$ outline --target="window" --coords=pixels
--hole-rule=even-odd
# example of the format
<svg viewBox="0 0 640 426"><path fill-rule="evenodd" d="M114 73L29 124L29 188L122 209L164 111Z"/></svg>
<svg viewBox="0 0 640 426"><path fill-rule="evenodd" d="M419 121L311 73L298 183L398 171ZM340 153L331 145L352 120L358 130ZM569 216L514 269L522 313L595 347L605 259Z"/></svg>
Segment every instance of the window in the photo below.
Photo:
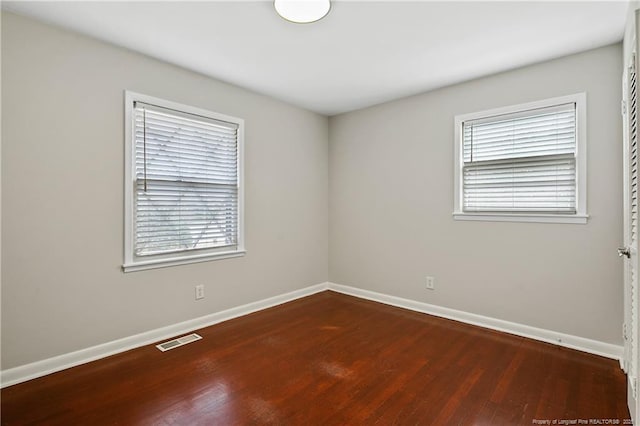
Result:
<svg viewBox="0 0 640 426"><path fill-rule="evenodd" d="M527 221L536 222L586 223L586 94L579 94L476 113L455 116L455 195L454 218L461 220Z"/></svg>
<svg viewBox="0 0 640 426"><path fill-rule="evenodd" d="M125 257L123 268L125 272L243 255L242 172L243 120L131 92L125 92L125 138L126 142L125 189Z"/></svg>

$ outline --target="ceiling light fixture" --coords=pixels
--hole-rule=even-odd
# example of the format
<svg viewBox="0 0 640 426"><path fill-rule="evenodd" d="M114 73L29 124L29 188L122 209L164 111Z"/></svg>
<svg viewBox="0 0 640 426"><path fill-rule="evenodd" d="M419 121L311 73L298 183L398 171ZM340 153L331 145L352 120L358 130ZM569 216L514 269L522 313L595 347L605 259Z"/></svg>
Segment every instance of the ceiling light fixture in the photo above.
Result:
<svg viewBox="0 0 640 426"><path fill-rule="evenodd" d="M318 21L327 15L331 8L330 0L274 0L274 5L275 9L280 16L286 20L296 23L310 23Z"/></svg>

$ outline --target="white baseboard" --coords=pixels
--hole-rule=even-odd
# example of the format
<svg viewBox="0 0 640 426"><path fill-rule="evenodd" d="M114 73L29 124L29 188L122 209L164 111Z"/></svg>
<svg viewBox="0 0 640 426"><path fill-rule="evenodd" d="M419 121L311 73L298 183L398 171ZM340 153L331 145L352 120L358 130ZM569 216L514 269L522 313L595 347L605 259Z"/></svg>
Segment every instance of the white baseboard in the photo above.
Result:
<svg viewBox="0 0 640 426"><path fill-rule="evenodd" d="M616 345L553 331L511 322L475 314L435 305L388 295L358 288L332 283L328 283L329 290L357 297L436 316L454 320L469 324L504 332L594 354L621 361L623 356L623 347Z"/></svg>
<svg viewBox="0 0 640 426"><path fill-rule="evenodd" d="M622 360L623 348L616 345L520 324L430 304L334 283L323 283L197 318L69 353L9 369L0 371L0 388L19 383L139 347L154 343L219 323L327 290L331 290L336 292L436 316L546 342L610 358Z"/></svg>
<svg viewBox="0 0 640 426"><path fill-rule="evenodd" d="M179 323L80 350L28 364L5 370L0 371L0 387L5 387L49 374L132 349L170 338L225 321L327 290L328 284L322 283L316 285L222 311Z"/></svg>

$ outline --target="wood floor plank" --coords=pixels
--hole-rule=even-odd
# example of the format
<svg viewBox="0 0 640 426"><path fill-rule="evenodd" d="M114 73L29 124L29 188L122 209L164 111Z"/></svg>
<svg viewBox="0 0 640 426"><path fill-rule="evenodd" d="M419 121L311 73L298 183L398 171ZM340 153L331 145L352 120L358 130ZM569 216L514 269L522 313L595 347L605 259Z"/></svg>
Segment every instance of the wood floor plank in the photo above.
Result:
<svg viewBox="0 0 640 426"><path fill-rule="evenodd" d="M204 339L163 353L149 345L1 390L1 425L95 425L110 424L133 425L233 425L256 424L301 425L360 425L531 425L535 419L628 419L625 377L616 361L544 343L388 306L327 291L197 331Z"/></svg>

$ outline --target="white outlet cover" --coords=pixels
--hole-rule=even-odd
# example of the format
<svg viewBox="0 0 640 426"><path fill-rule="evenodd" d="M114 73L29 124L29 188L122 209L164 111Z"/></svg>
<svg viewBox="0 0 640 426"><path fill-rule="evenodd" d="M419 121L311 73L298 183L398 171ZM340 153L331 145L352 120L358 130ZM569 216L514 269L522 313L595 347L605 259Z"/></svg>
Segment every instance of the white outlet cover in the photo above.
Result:
<svg viewBox="0 0 640 426"><path fill-rule="evenodd" d="M430 290L434 290L435 288L435 278L433 277L428 276L427 278L426 276L426 288Z"/></svg>
<svg viewBox="0 0 640 426"><path fill-rule="evenodd" d="M204 285L197 285L195 288L195 298L196 300L203 299L204 297Z"/></svg>

